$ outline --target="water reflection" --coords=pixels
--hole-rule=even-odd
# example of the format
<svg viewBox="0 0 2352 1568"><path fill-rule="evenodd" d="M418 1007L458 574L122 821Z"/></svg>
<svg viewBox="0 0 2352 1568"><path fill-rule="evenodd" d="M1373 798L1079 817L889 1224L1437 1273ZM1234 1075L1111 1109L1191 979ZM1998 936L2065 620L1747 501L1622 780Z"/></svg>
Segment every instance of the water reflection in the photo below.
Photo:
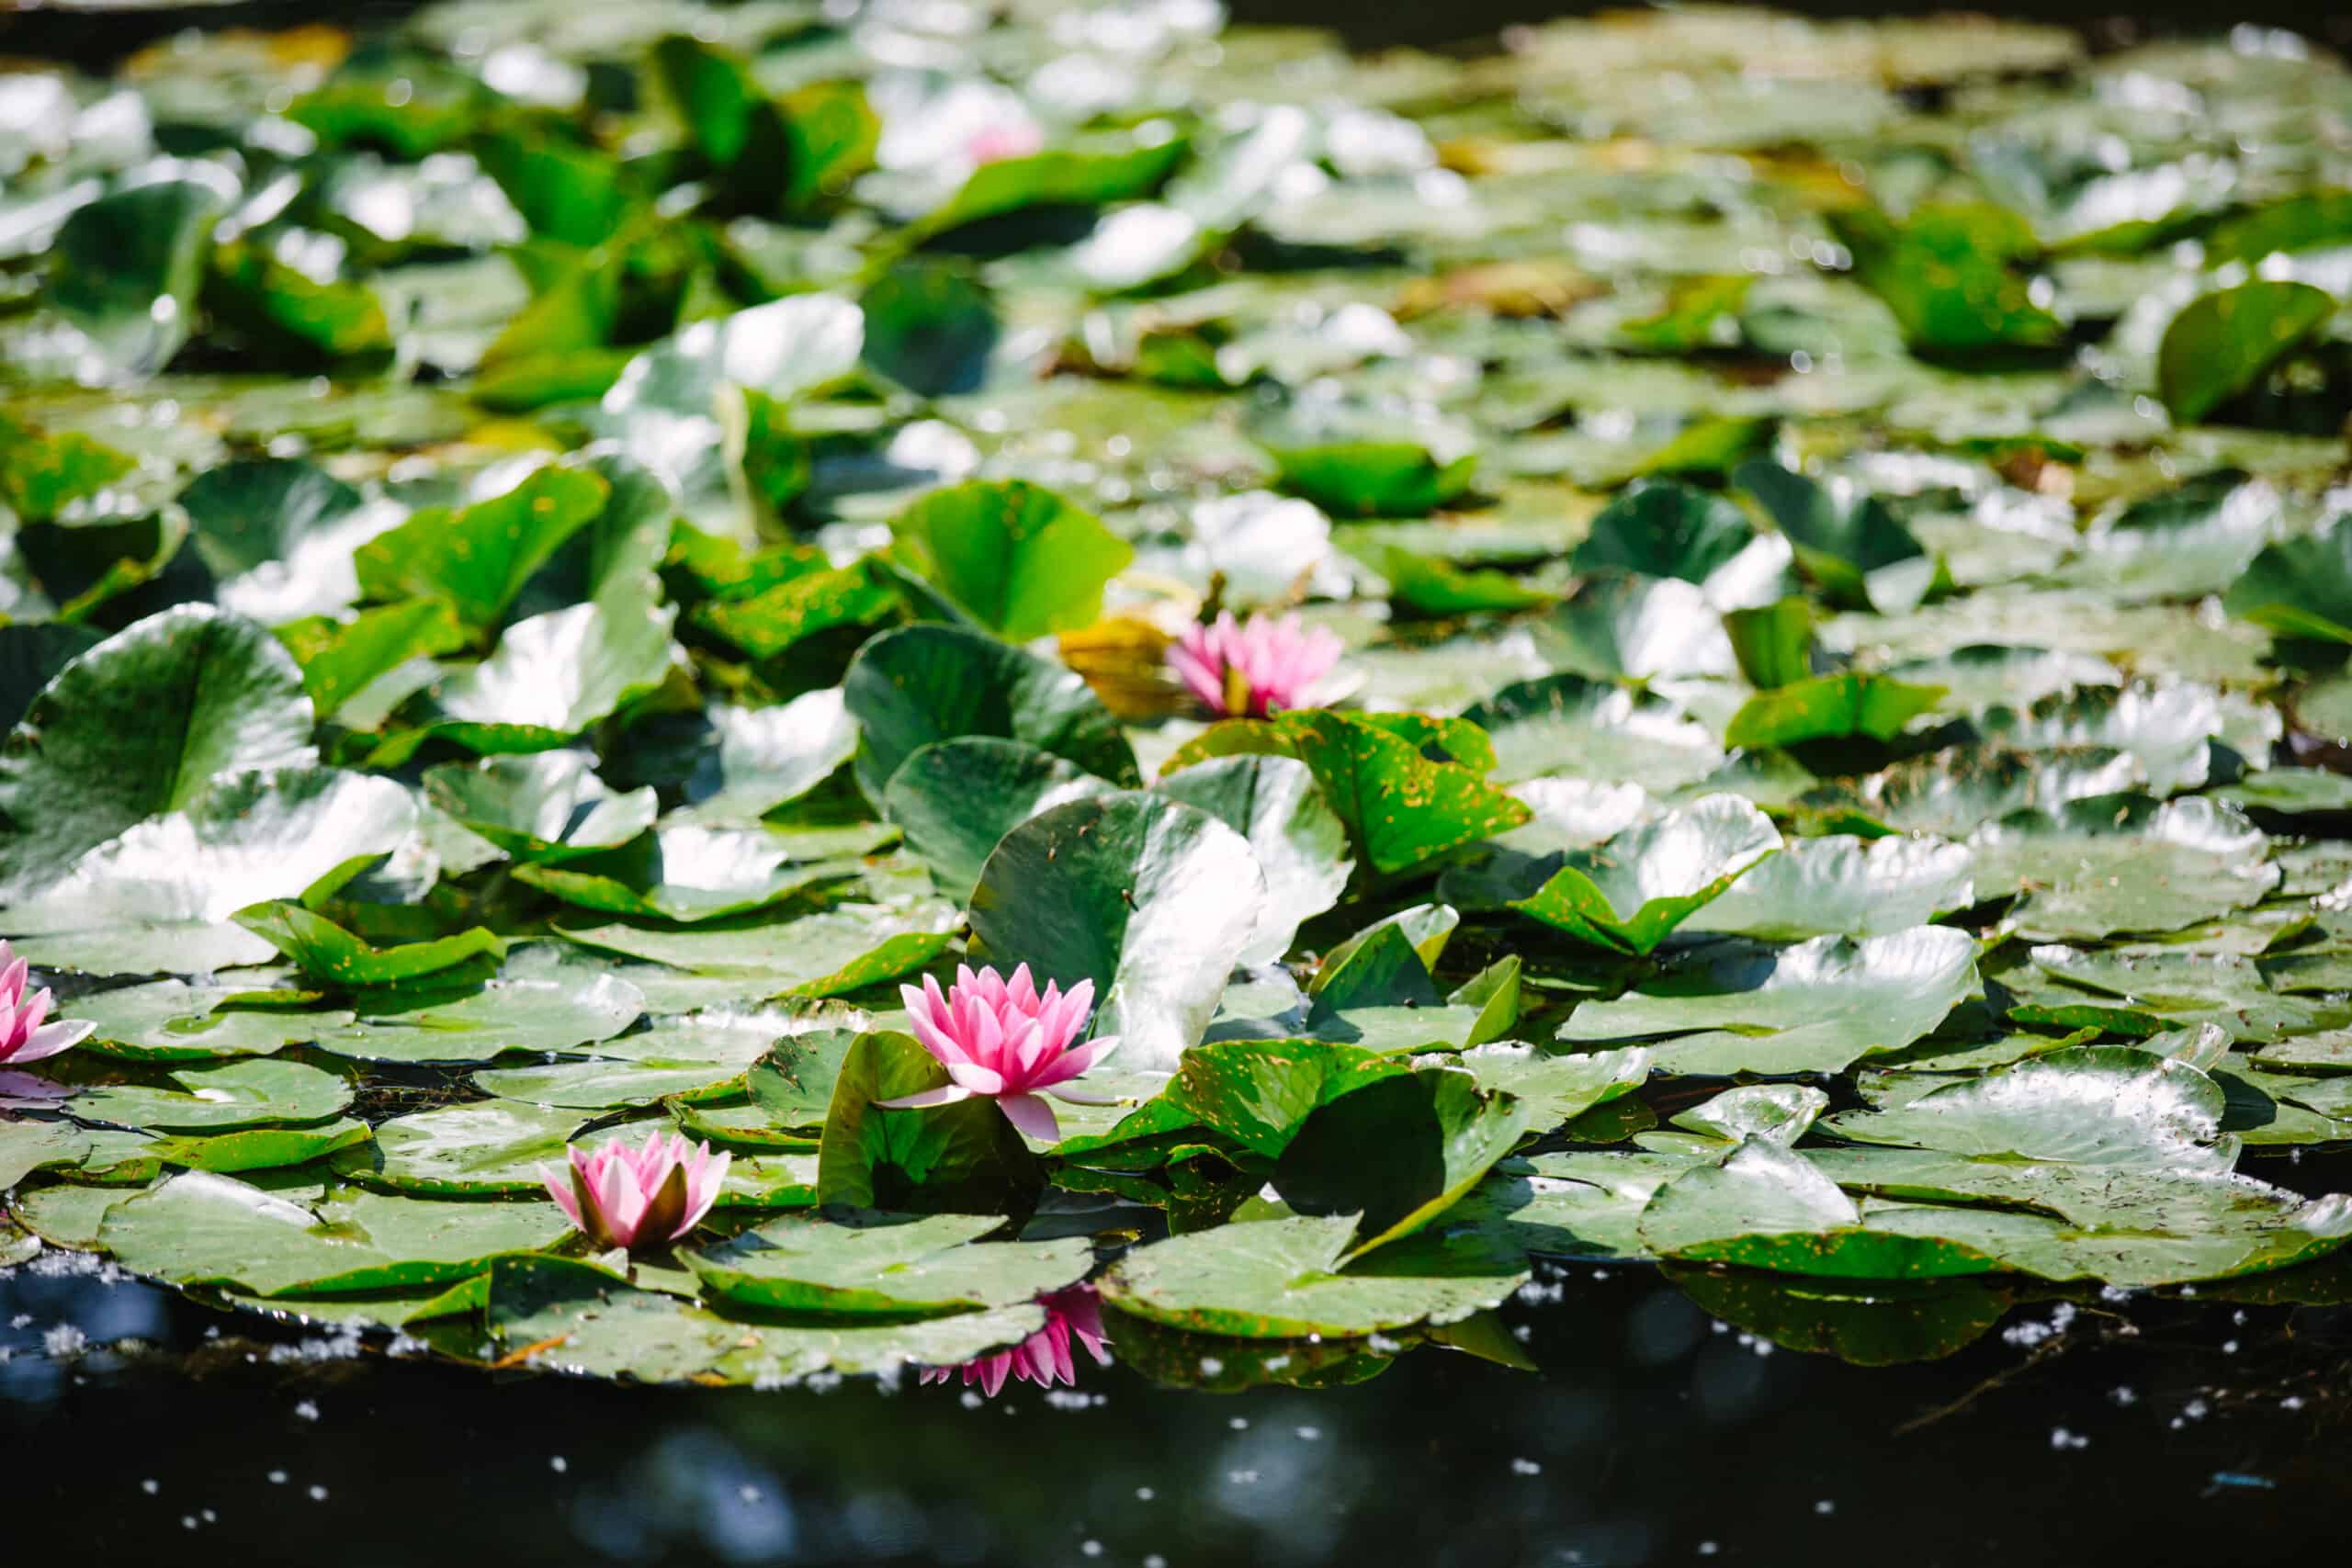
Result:
<svg viewBox="0 0 2352 1568"><path fill-rule="evenodd" d="M1724 1561L1778 1562L1851 1551L1857 1539L1917 1541L1922 1562L2230 1562L2326 1542L2352 1488L2328 1426L2346 1406L2352 1314L2340 1307L2352 1268L2120 1302L2044 1288L1984 1320L1999 1292L1848 1292L1703 1271L1555 1268L1500 1313L1427 1335L1291 1345L1203 1338L1104 1313L1111 1363L1072 1356L1084 1397L1008 1375L993 1401L960 1384L848 1382L778 1392L636 1388L387 1359L379 1337L356 1360L288 1354L302 1333L216 1314L155 1288L41 1264L0 1278L0 1424L10 1453L135 1452L119 1464L17 1466L18 1504L82 1519L102 1561L207 1544L276 1560L424 1561L453 1550L515 1567L555 1562L1309 1564L1349 1562L1640 1564L1692 1562L1710 1541ZM51 1356L47 1337L64 1325L97 1342L130 1335L162 1351ZM1856 1366L1800 1344L1883 1360L1936 1353L1893 1367ZM2129 1482L2128 1514L2098 1501Z"/></svg>

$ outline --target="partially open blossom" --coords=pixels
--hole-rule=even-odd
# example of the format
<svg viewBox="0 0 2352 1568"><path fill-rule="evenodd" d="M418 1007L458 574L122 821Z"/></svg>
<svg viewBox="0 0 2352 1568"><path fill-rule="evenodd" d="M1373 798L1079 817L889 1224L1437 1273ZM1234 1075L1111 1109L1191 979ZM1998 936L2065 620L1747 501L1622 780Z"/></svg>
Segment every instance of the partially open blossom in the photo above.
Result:
<svg viewBox="0 0 2352 1568"><path fill-rule="evenodd" d="M28 962L15 955L9 942L0 939L0 1065L22 1066L60 1054L87 1036L96 1026L91 1021L61 1020L43 1023L54 998L47 987L26 996L29 975Z"/></svg>
<svg viewBox="0 0 2352 1568"><path fill-rule="evenodd" d="M1076 1044L1090 1020L1095 993L1091 980L1081 981L1066 995L1051 982L1041 996L1024 962L1007 981L991 966L975 972L959 964L954 986L944 995L935 977L926 976L922 990L906 985L900 988L918 1041L949 1071L951 1085L877 1104L888 1110L949 1104L977 1096L992 1099L1019 1131L1045 1141L1058 1138L1058 1124L1042 1092L1076 1103L1094 1103L1068 1086L1116 1046L1115 1036Z"/></svg>
<svg viewBox="0 0 2352 1568"><path fill-rule="evenodd" d="M967 160L975 165L1033 155L1043 149L1045 142L1043 131L1035 122L1023 119L1005 119L984 125L967 138L964 148Z"/></svg>
<svg viewBox="0 0 2352 1568"><path fill-rule="evenodd" d="M640 1149L631 1149L617 1136L593 1151L572 1146L568 1172L553 1170L543 1164L537 1168L550 1195L574 1224L600 1249L657 1247L684 1236L695 1227L715 1203L731 1159L729 1153L713 1156L707 1142L692 1147L679 1135L665 1137L656 1130Z"/></svg>
<svg viewBox="0 0 2352 1568"><path fill-rule="evenodd" d="M956 1368L923 1369L919 1375L922 1383L944 1382L959 1374L965 1386L978 1384L986 1394L994 1396L1010 1378L1034 1382L1044 1387L1076 1384L1076 1366L1070 1347L1073 1338L1085 1347L1098 1365L1107 1365L1111 1359L1095 1287L1082 1284L1037 1299L1046 1314L1045 1325L1012 1348L978 1358Z"/></svg>
<svg viewBox="0 0 2352 1568"><path fill-rule="evenodd" d="M1306 693L1334 667L1342 649L1340 640L1327 629L1306 627L1295 614L1276 618L1253 614L1246 625L1238 625L1230 612L1224 612L1213 625L1189 625L1168 656L1171 669L1206 709L1221 716L1262 718L1276 711L1306 705Z"/></svg>

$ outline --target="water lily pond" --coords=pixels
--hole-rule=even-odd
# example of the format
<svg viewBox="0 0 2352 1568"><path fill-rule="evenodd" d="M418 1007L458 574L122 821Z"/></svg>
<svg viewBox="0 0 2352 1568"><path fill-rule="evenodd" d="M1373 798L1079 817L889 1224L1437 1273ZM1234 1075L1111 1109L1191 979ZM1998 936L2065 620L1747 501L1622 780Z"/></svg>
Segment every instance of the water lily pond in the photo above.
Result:
<svg viewBox="0 0 2352 1568"><path fill-rule="evenodd" d="M30 1509L116 1557L208 1548L328 1560L552 1562L1775 1562L1894 1551L1926 1563L2237 1561L2336 1544L2352 1347L2352 77L2323 43L2263 27L2133 43L1984 17L1848 23L1706 7L1544 22L1435 52L1235 24L1210 0L1042 4L446 0L352 30L243 7L137 47L28 24L0 74L0 1408Z"/></svg>

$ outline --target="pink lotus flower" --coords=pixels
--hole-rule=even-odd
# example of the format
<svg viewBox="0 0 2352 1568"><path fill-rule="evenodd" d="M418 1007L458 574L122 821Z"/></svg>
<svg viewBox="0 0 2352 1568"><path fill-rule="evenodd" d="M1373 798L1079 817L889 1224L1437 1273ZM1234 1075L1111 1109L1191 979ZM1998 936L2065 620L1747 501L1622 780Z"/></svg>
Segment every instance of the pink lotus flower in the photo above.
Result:
<svg viewBox="0 0 2352 1568"><path fill-rule="evenodd" d="M1082 1284L1037 1299L1046 1314L1046 1325L1013 1348L978 1358L956 1368L924 1368L919 1374L922 1383L944 1382L959 1373L966 1387L978 1383L989 1397L999 1393L1010 1377L1050 1388L1057 1382L1074 1386L1076 1367L1070 1346L1073 1336L1086 1348L1099 1366L1110 1364L1109 1343L1102 1325L1097 1292L1092 1285Z"/></svg>
<svg viewBox="0 0 2352 1568"><path fill-rule="evenodd" d="M1014 119L985 125L966 139L964 150L968 162L976 166L1000 161L1030 156L1041 151L1046 143L1043 132L1034 122Z"/></svg>
<svg viewBox="0 0 2352 1568"><path fill-rule="evenodd" d="M54 998L46 987L25 997L29 973L28 962L15 955L9 942L0 939L0 1064L21 1066L58 1055L89 1035L96 1026L91 1021L62 1020L43 1023Z"/></svg>
<svg viewBox="0 0 2352 1568"><path fill-rule="evenodd" d="M1264 717L1274 712L1304 705L1306 693L1332 669L1341 653L1341 641L1327 629L1306 627L1295 614L1275 619L1254 614L1245 626L1237 624L1230 612L1224 612L1212 626L1189 625L1167 657L1171 669L1208 710L1223 717Z"/></svg>
<svg viewBox="0 0 2352 1568"><path fill-rule="evenodd" d="M569 1172L558 1172L542 1164L537 1168L551 1197L571 1221L599 1249L654 1247L680 1239L694 1229L716 1202L732 1155L712 1155L707 1142L691 1149L682 1135L666 1138L658 1131L650 1134L642 1148L632 1150L617 1136L593 1151L571 1147Z"/></svg>
<svg viewBox="0 0 2352 1568"><path fill-rule="evenodd" d="M934 976L925 976L923 988L899 987L917 1038L955 1080L947 1086L876 1104L889 1110L949 1104L977 1096L991 1099L1019 1131L1040 1140L1058 1140L1058 1122L1041 1092L1075 1103L1100 1103L1066 1087L1115 1048L1115 1036L1075 1045L1092 1012L1093 983L1084 979L1065 995L1051 982L1042 996L1036 991L1027 964L1022 964L1006 981L990 966L975 973L959 964L955 984L944 996Z"/></svg>

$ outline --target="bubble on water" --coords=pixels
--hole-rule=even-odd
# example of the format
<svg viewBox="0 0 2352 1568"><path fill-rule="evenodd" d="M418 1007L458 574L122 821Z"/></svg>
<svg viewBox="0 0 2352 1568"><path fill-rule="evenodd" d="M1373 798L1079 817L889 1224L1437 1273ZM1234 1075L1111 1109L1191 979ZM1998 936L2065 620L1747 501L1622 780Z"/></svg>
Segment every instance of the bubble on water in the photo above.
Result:
<svg viewBox="0 0 2352 1568"><path fill-rule="evenodd" d="M141 1483L141 1488L143 1493L151 1496L158 1495L160 1490L160 1483L156 1479L144 1479Z"/></svg>
<svg viewBox="0 0 2352 1568"><path fill-rule="evenodd" d="M319 1406L312 1400L305 1399L297 1404L294 1409L294 1416L307 1421L315 1422L320 1419L321 1414Z"/></svg>
<svg viewBox="0 0 2352 1568"><path fill-rule="evenodd" d="M1819 1516L1829 1516L1834 1514L1836 1509L1835 1502L1830 1499L1820 1499L1814 1504L1814 1512Z"/></svg>
<svg viewBox="0 0 2352 1568"><path fill-rule="evenodd" d="M2080 1450L2087 1448L2089 1441L2087 1435L2079 1435L2062 1426L2052 1428L2050 1438L2050 1446L2053 1450Z"/></svg>
<svg viewBox="0 0 2352 1568"><path fill-rule="evenodd" d="M322 1502L325 1501L329 1495L328 1488L322 1484L314 1483L308 1488L308 1495L312 1501Z"/></svg>
<svg viewBox="0 0 2352 1568"><path fill-rule="evenodd" d="M1302 1426L1295 1428L1295 1435L1303 1441L1315 1441L1319 1439L1322 1434L1319 1427L1310 1426Z"/></svg>
<svg viewBox="0 0 2352 1568"><path fill-rule="evenodd" d="M1543 1468L1540 1462L1521 1457L1513 1459L1510 1462L1510 1468L1515 1474L1525 1476L1533 1476L1541 1473Z"/></svg>
<svg viewBox="0 0 2352 1568"><path fill-rule="evenodd" d="M87 1337L82 1329L73 1324L58 1324L46 1330L42 1337L43 1350L51 1358L62 1359L76 1357L84 1351L88 1344Z"/></svg>
<svg viewBox="0 0 2352 1568"><path fill-rule="evenodd" d="M1237 1431L1245 1430L1249 1427L1250 1422L1247 1417L1236 1416L1230 1418L1228 1424L1230 1428Z"/></svg>
<svg viewBox="0 0 2352 1568"><path fill-rule="evenodd" d="M551 1456L548 1466L553 1472L560 1474L568 1472L568 1461L563 1455Z"/></svg>

